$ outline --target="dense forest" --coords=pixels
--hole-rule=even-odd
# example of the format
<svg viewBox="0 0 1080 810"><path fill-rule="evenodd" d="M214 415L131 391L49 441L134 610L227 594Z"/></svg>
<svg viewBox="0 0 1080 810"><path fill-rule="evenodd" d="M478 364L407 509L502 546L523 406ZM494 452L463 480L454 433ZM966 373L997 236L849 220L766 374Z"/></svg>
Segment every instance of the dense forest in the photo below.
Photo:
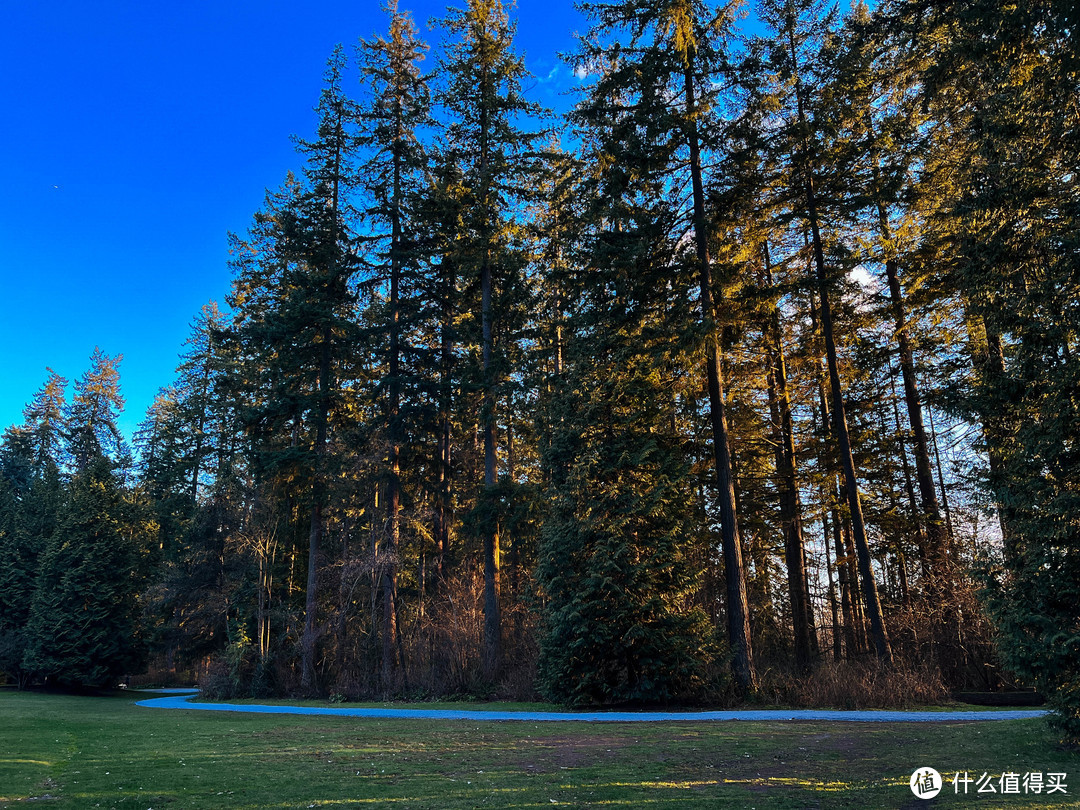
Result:
<svg viewBox="0 0 1080 810"><path fill-rule="evenodd" d="M124 676L193 681L215 695L305 694L341 699L462 695L540 696L574 705L755 700L848 705L939 697L951 690L1035 686L1049 696L1065 735L1080 735L1080 43L1074 3L893 0L841 14L817 0L759 0L748 21L735 5L696 0L582 2L590 27L567 58L579 85L564 115L536 105L509 11L497 0L471 0L436 23L429 46L406 10L388 6L384 33L330 56L311 138L297 138L297 164L230 246L231 296L198 312L176 370L129 447L120 433L120 359L98 351L74 385L52 372L0 446L0 669L17 685L105 686Z"/></svg>

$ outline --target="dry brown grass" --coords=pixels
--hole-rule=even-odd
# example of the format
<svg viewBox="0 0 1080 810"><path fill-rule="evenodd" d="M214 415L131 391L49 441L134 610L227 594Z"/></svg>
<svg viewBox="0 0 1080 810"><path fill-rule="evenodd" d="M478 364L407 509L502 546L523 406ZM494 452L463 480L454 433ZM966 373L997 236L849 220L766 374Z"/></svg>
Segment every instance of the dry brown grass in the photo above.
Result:
<svg viewBox="0 0 1080 810"><path fill-rule="evenodd" d="M760 696L765 702L808 708L862 709L869 708L902 708L939 703L948 699L948 692L935 668L928 666L913 668L901 665L891 669L885 668L870 660L857 661L824 662L808 675L801 677L772 672L763 675Z"/></svg>

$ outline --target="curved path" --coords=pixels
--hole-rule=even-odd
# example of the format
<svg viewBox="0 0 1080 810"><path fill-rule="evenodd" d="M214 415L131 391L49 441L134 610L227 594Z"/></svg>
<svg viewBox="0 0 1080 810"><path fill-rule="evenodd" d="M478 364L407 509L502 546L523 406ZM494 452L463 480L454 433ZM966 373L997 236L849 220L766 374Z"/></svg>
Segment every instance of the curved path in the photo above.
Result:
<svg viewBox="0 0 1080 810"><path fill-rule="evenodd" d="M312 707L216 703L190 703L197 693L186 690L152 690L172 693L166 696L138 701L136 705L155 708L276 714L380 718L491 721L655 722L660 721L770 721L803 720L852 722L929 722L1006 720L1035 718L1046 714L1045 710L963 711L942 711L938 712L867 710L854 711L785 709L682 712L542 712L471 710Z"/></svg>

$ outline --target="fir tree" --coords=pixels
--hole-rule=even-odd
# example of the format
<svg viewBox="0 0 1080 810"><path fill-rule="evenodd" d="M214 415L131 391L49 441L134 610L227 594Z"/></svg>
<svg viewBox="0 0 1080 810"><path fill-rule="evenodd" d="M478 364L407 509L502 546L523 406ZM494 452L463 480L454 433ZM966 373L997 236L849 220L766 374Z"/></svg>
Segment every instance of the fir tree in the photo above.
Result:
<svg viewBox="0 0 1080 810"><path fill-rule="evenodd" d="M362 169L370 202L368 213L369 228L382 230L371 235L378 240L376 277L388 287L385 314L380 320L387 347L385 387L386 441L388 446L387 519L381 554L383 605L382 681L388 689L395 660L399 630L397 618L397 569L401 535L401 457L405 430L402 408L403 388L415 403L417 374L409 375L404 361L409 353L405 331L416 323L417 306L414 301L418 260L416 210L427 164L417 131L430 125L430 92L419 65L428 47L418 39L416 28L408 14L398 10L395 1L386 7L390 19L388 39L376 38L360 43L361 77L368 89L368 107L360 113L361 143L371 152Z"/></svg>
<svg viewBox="0 0 1080 810"><path fill-rule="evenodd" d="M582 128L581 181L575 189L582 218L565 230L579 235L552 274L559 291L556 368L546 423L552 433L545 454L549 511L542 530L537 572L545 607L539 666L541 689L550 697L574 703L660 700L691 695L699 688L712 651L704 614L691 606L690 594L695 584L688 566L692 493L685 442L673 426L669 379L684 363L693 284L699 271L679 240L688 222L668 186L675 158L685 143L680 125L683 111L671 105L670 81L684 78L677 60L658 43L637 43L649 58L635 61L638 51L590 44L580 58L595 77L573 116ZM624 6L595 8L604 37L623 23Z"/></svg>
<svg viewBox="0 0 1080 810"><path fill-rule="evenodd" d="M926 14L918 4L903 4L904 19L936 50L923 75L931 111L950 123L951 142L943 143L931 166L944 170L945 146L954 150L949 159L952 195L945 196L939 218L950 279L962 293L976 340L976 382L966 401L981 424L989 464L988 479L1002 522L1003 550L993 578L991 603L1006 664L1048 692L1060 727L1070 740L1080 739L1080 639L1076 607L1080 594L1080 462L1075 441L1080 421L1077 393L1080 363L1077 215L1080 211L1077 91L1078 40L1074 8L1068 3L1036 2L1013 6L980 1L962 9L945 8Z"/></svg>
<svg viewBox="0 0 1080 810"><path fill-rule="evenodd" d="M762 17L776 34L765 46L779 93L772 103L787 106L781 137L774 138L779 147L788 151L791 164L791 180L797 208L806 225L819 308L817 313L826 355L831 426L843 479L843 487L857 560L863 598L868 615L875 652L879 659L891 665L893 658L871 561L871 553L862 505L843 383L840 374L834 315L835 302L835 269L827 262L823 225L821 137L814 127L817 98L811 96L814 48L832 26L832 13L813 0L768 0L762 6Z"/></svg>
<svg viewBox="0 0 1080 810"><path fill-rule="evenodd" d="M522 85L527 75L521 56L514 50L515 28L500 0L470 0L465 8L451 8L441 24L449 36L440 67L447 79L437 98L450 120L446 130L448 152L461 168L466 212L459 273L480 286L479 328L481 409L484 468L482 496L476 518L482 537L484 580L484 636L482 660L486 677L495 678L501 665L502 641L499 590L498 484L496 434L498 392L506 369L495 339L498 332L513 337L515 330L506 317L512 310L512 295L520 286L521 258L513 254L521 202L528 198L530 182L539 169L534 151L535 134L521 127L523 120L540 112L522 96Z"/></svg>
<svg viewBox="0 0 1080 810"><path fill-rule="evenodd" d="M96 347L91 358L91 368L75 383L73 396L65 416L66 437L75 473L84 470L99 457L106 457L114 461L120 460L123 449L123 439L116 422L125 405L119 386L119 366L123 355L110 357Z"/></svg>
<svg viewBox="0 0 1080 810"><path fill-rule="evenodd" d="M142 661L142 648L139 636L137 597L140 585L139 553L132 538L121 529L121 494L106 457L100 455L74 476L58 519L56 529L41 557L38 579L27 624L28 642L22 665L52 685L98 687L112 685L121 674L134 671Z"/></svg>
<svg viewBox="0 0 1080 810"><path fill-rule="evenodd" d="M716 136L707 114L715 101L715 86L723 68L726 28L731 24L725 10L694 2L659 2L651 3L590 3L584 7L593 19L593 29L585 39L579 61L597 76L586 100L576 109L575 118L602 144L600 161L626 161L625 155L635 151L659 204L673 207L660 221L672 229L665 238L693 240L693 259L682 255L679 260L692 262L700 308L697 329L701 334L708 399L726 584L728 636L736 680L743 690L752 690L756 685L746 592L745 573L736 515L730 446L717 327L720 308L716 305L704 186L705 158ZM678 174L688 167L691 191L689 208L660 184L686 182ZM610 170L614 186L623 173L621 165ZM673 298L686 294L677 287Z"/></svg>
<svg viewBox="0 0 1080 810"><path fill-rule="evenodd" d="M48 379L31 402L24 410L24 423L32 433L33 453L33 466L37 475L43 474L49 464L63 465L63 448L64 422L66 409L65 392L69 381L47 367Z"/></svg>

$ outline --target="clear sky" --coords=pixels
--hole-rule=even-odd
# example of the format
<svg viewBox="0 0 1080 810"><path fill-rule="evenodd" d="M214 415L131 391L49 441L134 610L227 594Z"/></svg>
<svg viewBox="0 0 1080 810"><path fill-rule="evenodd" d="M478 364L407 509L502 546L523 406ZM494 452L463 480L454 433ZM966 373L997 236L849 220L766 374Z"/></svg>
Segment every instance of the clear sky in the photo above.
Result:
<svg viewBox="0 0 1080 810"><path fill-rule="evenodd" d="M22 409L45 380L47 365L72 381L85 372L95 345L111 355L122 354L121 380L128 407L120 424L129 439L159 388L171 382L178 355L199 307L213 298L221 303L229 288L226 231L244 232L267 189L279 186L287 170L300 166L289 136L311 137L324 64L336 42L347 46L386 27L380 3L369 0L188 0L179 4L133 0L30 0L6 3L0 34L0 152L5 158L0 213L0 430L22 420ZM573 48L572 32L584 27L570 0L520 0L518 42L538 83L531 97L550 106L574 80L555 54ZM426 29L428 18L443 15L444 2L400 0L433 44L441 34Z"/></svg>

